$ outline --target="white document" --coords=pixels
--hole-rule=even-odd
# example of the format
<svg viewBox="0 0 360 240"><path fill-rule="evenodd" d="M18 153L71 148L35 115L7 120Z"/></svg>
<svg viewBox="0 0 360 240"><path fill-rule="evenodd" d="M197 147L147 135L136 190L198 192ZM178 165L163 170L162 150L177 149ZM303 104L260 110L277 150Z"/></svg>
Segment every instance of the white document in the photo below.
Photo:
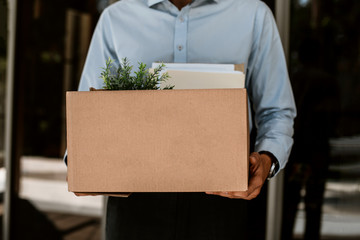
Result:
<svg viewBox="0 0 360 240"><path fill-rule="evenodd" d="M245 88L245 74L239 71L235 71L235 66L232 64L193 64L165 63L165 67L163 72L168 72L170 78L165 82L161 83L161 88L168 86L174 85L174 89L210 89L233 88ZM151 71L158 66L162 63L153 63Z"/></svg>
<svg viewBox="0 0 360 240"><path fill-rule="evenodd" d="M194 63L164 63L165 67L165 69L172 70L179 70L198 71L212 71L210 72L217 71L234 71L234 64L212 64ZM151 68L155 68L162 64L163 63L153 63Z"/></svg>

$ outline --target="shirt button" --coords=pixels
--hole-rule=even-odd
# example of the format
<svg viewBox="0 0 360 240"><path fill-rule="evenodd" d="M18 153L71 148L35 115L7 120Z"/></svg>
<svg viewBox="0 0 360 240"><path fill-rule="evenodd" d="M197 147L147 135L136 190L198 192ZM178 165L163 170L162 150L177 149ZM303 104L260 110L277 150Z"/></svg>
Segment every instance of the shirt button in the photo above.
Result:
<svg viewBox="0 0 360 240"><path fill-rule="evenodd" d="M184 22L184 18L181 16L180 18L179 16L179 20L182 24Z"/></svg>
<svg viewBox="0 0 360 240"><path fill-rule="evenodd" d="M183 45L178 45L177 47L180 52L183 48Z"/></svg>

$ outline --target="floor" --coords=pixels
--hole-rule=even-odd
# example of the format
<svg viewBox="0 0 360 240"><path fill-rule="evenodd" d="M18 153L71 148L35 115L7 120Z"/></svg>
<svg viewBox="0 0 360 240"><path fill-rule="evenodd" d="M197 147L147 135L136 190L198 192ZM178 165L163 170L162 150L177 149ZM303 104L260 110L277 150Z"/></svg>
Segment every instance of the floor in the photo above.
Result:
<svg viewBox="0 0 360 240"><path fill-rule="evenodd" d="M360 239L360 182L342 182L328 181L325 194L325 201L323 206L322 227L321 231L322 235L322 239L336 239L340 240L353 239ZM305 218L304 204L302 202L299 206L299 210L297 216L295 230L295 234L300 238L304 232Z"/></svg>
<svg viewBox="0 0 360 240"><path fill-rule="evenodd" d="M330 176L326 183L325 200L324 198L321 235L323 240L351 240L360 239L360 136L349 137L333 139L330 140L331 152L332 161L330 165ZM299 240L304 231L305 215L303 203L300 203L296 222L295 233Z"/></svg>
<svg viewBox="0 0 360 240"><path fill-rule="evenodd" d="M83 240L97 240L101 239L102 233L102 226L101 222L104 202L104 198L100 196L88 197L77 197L72 193L67 191L66 174L66 168L61 159L52 159L37 157L23 157L21 160L21 166L22 176L20 182L20 198L17 205L20 210L18 219L23 222L17 222L18 228L25 229L21 232L28 232L26 238L16 237L16 239L35 239L39 240L44 239ZM4 168L0 168L0 192L4 191L6 173ZM45 228L46 230L43 236L38 234L38 228ZM3 204L0 204L0 215L2 215Z"/></svg>
<svg viewBox="0 0 360 240"><path fill-rule="evenodd" d="M66 167L61 159L45 159L34 157L24 157L21 162L22 172L20 197L31 200L32 204L42 211L55 226L61 234L61 239L66 240L97 240L101 239L102 233L101 223L102 217L104 198L100 196L88 197L77 197L72 193L67 191L66 174Z"/></svg>

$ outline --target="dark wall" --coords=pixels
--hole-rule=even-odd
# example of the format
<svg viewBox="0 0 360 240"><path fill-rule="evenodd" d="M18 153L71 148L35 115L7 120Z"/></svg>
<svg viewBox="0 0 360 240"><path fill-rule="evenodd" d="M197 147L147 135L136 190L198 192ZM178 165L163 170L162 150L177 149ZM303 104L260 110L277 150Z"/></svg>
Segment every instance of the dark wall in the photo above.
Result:
<svg viewBox="0 0 360 240"><path fill-rule="evenodd" d="M71 9L81 12L87 13L91 15L92 28L94 28L99 14L96 9L96 3L94 0L84 1L56 0L52 1L36 0L18 1L18 8L17 31L16 53L15 74L15 87L16 130L18 134L16 146L22 155L36 155L52 157L60 157L61 153L60 149L62 140L63 103L64 81L64 67L67 63L65 58L66 12ZM73 66L73 71L78 71L79 66ZM76 88L76 84L73 84L72 89Z"/></svg>

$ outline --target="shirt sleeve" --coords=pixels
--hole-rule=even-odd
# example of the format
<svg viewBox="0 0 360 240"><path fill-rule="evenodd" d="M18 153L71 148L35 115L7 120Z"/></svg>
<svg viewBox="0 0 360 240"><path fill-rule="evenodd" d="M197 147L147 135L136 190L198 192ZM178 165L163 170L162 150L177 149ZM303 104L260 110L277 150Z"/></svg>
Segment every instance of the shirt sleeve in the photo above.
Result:
<svg viewBox="0 0 360 240"><path fill-rule="evenodd" d="M271 11L266 5L259 1L258 11L256 17L253 35L253 44L248 64L248 79L249 83L248 88L249 97L253 107L255 124L257 131L257 135L255 145L255 151L259 152L264 151L272 153L278 161L281 169L285 167L287 161L290 153L293 142L293 122L296 115L296 111L294 99L288 75L286 62L280 37Z"/></svg>

